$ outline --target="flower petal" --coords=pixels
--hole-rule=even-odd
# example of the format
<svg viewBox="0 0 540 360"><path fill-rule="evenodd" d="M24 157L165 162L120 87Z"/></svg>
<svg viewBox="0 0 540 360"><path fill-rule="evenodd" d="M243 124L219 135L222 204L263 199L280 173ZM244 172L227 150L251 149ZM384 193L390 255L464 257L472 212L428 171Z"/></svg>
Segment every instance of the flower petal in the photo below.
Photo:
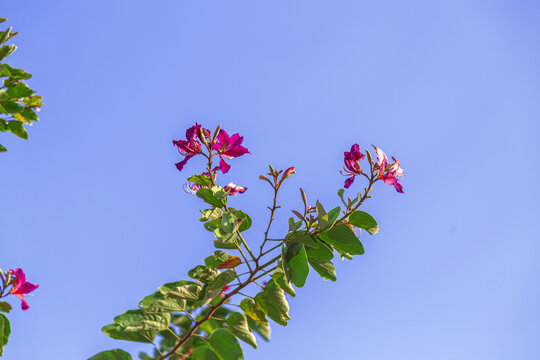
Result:
<svg viewBox="0 0 540 360"><path fill-rule="evenodd" d="M352 176L346 179L344 186L347 190L349 188L354 181L355 179L355 175Z"/></svg>
<svg viewBox="0 0 540 360"><path fill-rule="evenodd" d="M220 157L220 169L222 172L224 174L228 172L231 166L227 163L224 161L222 157Z"/></svg>

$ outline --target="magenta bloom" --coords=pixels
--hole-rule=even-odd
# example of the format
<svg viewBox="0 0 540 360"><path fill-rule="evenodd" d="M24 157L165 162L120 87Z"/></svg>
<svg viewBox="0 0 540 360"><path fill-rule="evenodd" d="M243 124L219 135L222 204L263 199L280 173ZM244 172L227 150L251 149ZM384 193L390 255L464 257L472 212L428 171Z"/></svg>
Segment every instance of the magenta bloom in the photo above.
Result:
<svg viewBox="0 0 540 360"><path fill-rule="evenodd" d="M202 152L201 147L201 143L196 139L200 139L199 132L201 128L205 136L209 136L210 132L206 129L202 129L200 124L196 124L190 128L186 132L186 140L173 140L173 144L177 149L181 155L185 157L181 162L175 164L178 170L181 172L184 166L190 158Z"/></svg>
<svg viewBox="0 0 540 360"><path fill-rule="evenodd" d="M236 134L229 136L225 130L221 129L217 137L216 142L213 146L212 149L217 151L220 156L220 164L219 168L223 173L227 173L230 169L230 165L224 161L223 157L229 159L241 156L247 153L249 153L248 149L242 146L241 145L243 141L243 136Z"/></svg>
<svg viewBox="0 0 540 360"><path fill-rule="evenodd" d="M22 302L21 306L22 310L28 310L29 306L25 298L25 295L33 291L39 287L39 286L26 281L25 272L19 268L15 270L9 270L15 277L14 284L9 292L19 298Z"/></svg>
<svg viewBox="0 0 540 360"><path fill-rule="evenodd" d="M362 172L359 161L364 159L365 155L359 151L359 144L354 144L351 148L350 152L344 152L344 172L340 172L345 176L351 176L345 180L344 188L349 188L354 181L356 175L362 174Z"/></svg>
<svg viewBox="0 0 540 360"><path fill-rule="evenodd" d="M240 193L244 193L247 189L248 188L240 186L235 184L231 182L229 184L224 187L225 192L230 190L229 195L236 195Z"/></svg>
<svg viewBox="0 0 540 360"><path fill-rule="evenodd" d="M385 153L380 149L373 145L374 149L376 150L377 156L377 165L379 170L378 177L386 184L394 186L397 192L403 193L403 187L399 182L403 175L403 170L400 166L399 161L393 157L394 163L392 164L388 164L388 159Z"/></svg>

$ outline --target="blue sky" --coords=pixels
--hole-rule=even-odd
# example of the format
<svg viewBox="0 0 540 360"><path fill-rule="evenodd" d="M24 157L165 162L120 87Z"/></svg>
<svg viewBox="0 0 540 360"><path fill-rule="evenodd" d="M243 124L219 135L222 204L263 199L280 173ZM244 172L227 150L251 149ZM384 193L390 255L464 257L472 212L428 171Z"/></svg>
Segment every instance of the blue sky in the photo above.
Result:
<svg viewBox="0 0 540 360"><path fill-rule="evenodd" d="M291 302L291 320L287 328L273 326L273 340L254 350L245 347L246 359L490 359L539 359L540 345L538 206L540 82L540 5L533 1L271 1L97 1L11 2L3 4L1 16L21 34L15 40L19 48L9 62L34 74L31 84L45 99L40 122L31 128L28 142L3 134L0 142L9 148L0 161L3 188L0 227L0 267L24 267L30 280L40 285L27 312L15 311L10 314L14 331L4 357L9 360L85 359L100 351L120 346L135 353L148 347L111 340L99 329L164 283L180 279L212 251L212 239L197 220L201 203L181 190L186 177L201 170L202 163L192 159L181 174L172 165L180 159L170 143L196 121L212 129L219 123L230 133L241 132L252 155L236 159L222 182L236 181L249 189L231 202L251 215L255 226L247 233L249 242L257 244L267 221L271 194L258 177L269 163L281 168L296 166L297 172L284 190L275 235L283 234L290 209L301 207L298 186L328 206L339 204L336 192L345 179L340 174L343 152L356 142L364 149L374 143L399 159L405 171L403 195L381 184L364 208L378 219L382 231L374 237L362 236L367 253L351 261L337 262L338 282L324 282L313 274Z"/></svg>

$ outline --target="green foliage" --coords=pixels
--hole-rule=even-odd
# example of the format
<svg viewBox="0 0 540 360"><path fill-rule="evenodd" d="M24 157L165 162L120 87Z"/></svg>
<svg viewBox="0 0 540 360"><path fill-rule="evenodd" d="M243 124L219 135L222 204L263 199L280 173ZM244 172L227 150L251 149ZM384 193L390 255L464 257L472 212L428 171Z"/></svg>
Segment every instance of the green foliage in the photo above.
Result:
<svg viewBox="0 0 540 360"><path fill-rule="evenodd" d="M189 301L195 301L199 298L199 294L201 291L201 286L197 283L190 281L185 280L181 280L176 282L164 284L159 289L162 294L168 297L171 297L179 299L183 299Z"/></svg>
<svg viewBox="0 0 540 360"><path fill-rule="evenodd" d="M292 296L295 297L296 295L295 291L283 269L283 265L281 263L276 269L272 275L272 278L277 285L287 293Z"/></svg>
<svg viewBox="0 0 540 360"><path fill-rule="evenodd" d="M282 262L284 271L288 280L298 287L303 287L306 281L309 271L308 260L304 244L294 242L286 245L282 251Z"/></svg>
<svg viewBox="0 0 540 360"><path fill-rule="evenodd" d="M211 186L212 184L210 177L206 175L202 174L200 175L193 175L187 179L188 181L204 186Z"/></svg>
<svg viewBox="0 0 540 360"><path fill-rule="evenodd" d="M231 257L231 255L225 252L219 250L214 252L212 256L207 257L204 261L206 265L207 266L213 269L215 269L224 262Z"/></svg>
<svg viewBox="0 0 540 360"><path fill-rule="evenodd" d="M9 313L10 312L12 308L10 304L6 302L0 302L0 311L5 313Z"/></svg>
<svg viewBox="0 0 540 360"><path fill-rule="evenodd" d="M311 259L311 257L308 261L312 268L325 280L329 280L336 281L337 278L335 268L332 262L329 260Z"/></svg>
<svg viewBox="0 0 540 360"><path fill-rule="evenodd" d="M32 75L21 69L14 68L4 63L0 63L0 80L2 80L2 85L0 88L0 132L10 132L18 137L22 139L28 139L28 134L24 125L32 125L34 121L39 121L37 113L43 104L41 96L34 95L35 91L30 88L23 80L31 79ZM18 48L14 45L4 44L18 34L9 28L0 32L0 61L2 61ZM6 147L0 145L0 152L7 151Z"/></svg>
<svg viewBox="0 0 540 360"><path fill-rule="evenodd" d="M11 328L10 323L8 319L5 315L1 314L0 315L0 356L1 356L3 352L3 347L8 343L10 332L11 334Z"/></svg>
<svg viewBox="0 0 540 360"><path fill-rule="evenodd" d="M262 291L255 296L255 300L257 304L264 313L278 324L285 326L290 318L289 313L289 307L283 291L273 280L270 280Z"/></svg>
<svg viewBox="0 0 540 360"><path fill-rule="evenodd" d="M237 312L232 312L227 318L226 323L231 333L241 340L252 346L255 350L257 347L256 339L250 329L245 315Z"/></svg>
<svg viewBox="0 0 540 360"><path fill-rule="evenodd" d="M200 298L198 302L198 306L201 307L206 305L221 294L223 291L224 287L236 278L236 273L232 270L228 270L223 272L212 281L205 285L201 293Z"/></svg>
<svg viewBox="0 0 540 360"><path fill-rule="evenodd" d="M214 351L218 356L220 360L243 360L243 353L241 348L236 338L226 329L218 329L213 332L209 338L209 343Z"/></svg>
<svg viewBox="0 0 540 360"><path fill-rule="evenodd" d="M320 238L326 242L331 245L339 251L345 252L352 255L360 255L364 253L364 249L362 244L355 234L347 225L343 224L338 224L329 230L320 234Z"/></svg>
<svg viewBox="0 0 540 360"><path fill-rule="evenodd" d="M95 355L88 359L89 360L132 360L132 359L131 355L123 350L119 349L113 349L115 350L110 350L101 352Z"/></svg>
<svg viewBox="0 0 540 360"><path fill-rule="evenodd" d="M244 298L240 303L240 307L245 313L248 317L261 324L267 326L268 322L264 312L262 311L253 298Z"/></svg>
<svg viewBox="0 0 540 360"><path fill-rule="evenodd" d="M356 211L350 215L349 219L349 223L354 226L366 230L369 234L373 235L379 232L379 227L375 219L371 215L366 212L362 211Z"/></svg>
<svg viewBox="0 0 540 360"><path fill-rule="evenodd" d="M201 346L197 348L196 349L191 356L190 359L195 360L220 360L220 359L216 354L210 347L206 346Z"/></svg>

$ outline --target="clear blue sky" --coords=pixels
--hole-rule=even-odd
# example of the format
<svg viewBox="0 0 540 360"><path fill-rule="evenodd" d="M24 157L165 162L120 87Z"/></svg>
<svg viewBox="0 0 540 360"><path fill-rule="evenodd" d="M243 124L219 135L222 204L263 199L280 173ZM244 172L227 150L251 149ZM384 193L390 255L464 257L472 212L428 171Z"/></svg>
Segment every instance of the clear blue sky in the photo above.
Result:
<svg viewBox="0 0 540 360"><path fill-rule="evenodd" d="M102 350L121 346L135 353L148 347L109 339L99 329L165 282L179 280L212 251L212 239L197 220L200 203L182 191L186 175L200 171L201 162L191 160L182 174L172 165L180 159L171 144L194 122L242 133L252 154L231 161L232 169L222 182L235 181L250 188L232 201L235 206L249 212L256 221L248 240L256 244L267 220L270 192L258 178L269 162L283 168L296 165L297 171L280 199L284 207L274 234L284 230L289 209L301 207L297 188L303 185L311 199L337 206L336 192L345 179L338 174L344 152L356 141L363 149L374 143L399 159L405 171L403 196L380 184L366 207L381 223L380 235L363 237L366 255L337 264L338 282L324 282L313 274L291 302L292 319L286 329L273 325L273 340L256 351L245 347L246 359L380 359L495 360L540 358L540 306L538 211L540 80L540 3L533 1L266 1L15 1L2 3L0 14L21 34L15 39L19 49L9 62L36 75L30 84L46 99L40 122L31 128L27 143L5 133L0 140L10 151L1 155L2 197L0 227L0 267L24 267L30 280L40 285L27 312L12 312L13 334L5 354L7 360L85 359Z"/></svg>

